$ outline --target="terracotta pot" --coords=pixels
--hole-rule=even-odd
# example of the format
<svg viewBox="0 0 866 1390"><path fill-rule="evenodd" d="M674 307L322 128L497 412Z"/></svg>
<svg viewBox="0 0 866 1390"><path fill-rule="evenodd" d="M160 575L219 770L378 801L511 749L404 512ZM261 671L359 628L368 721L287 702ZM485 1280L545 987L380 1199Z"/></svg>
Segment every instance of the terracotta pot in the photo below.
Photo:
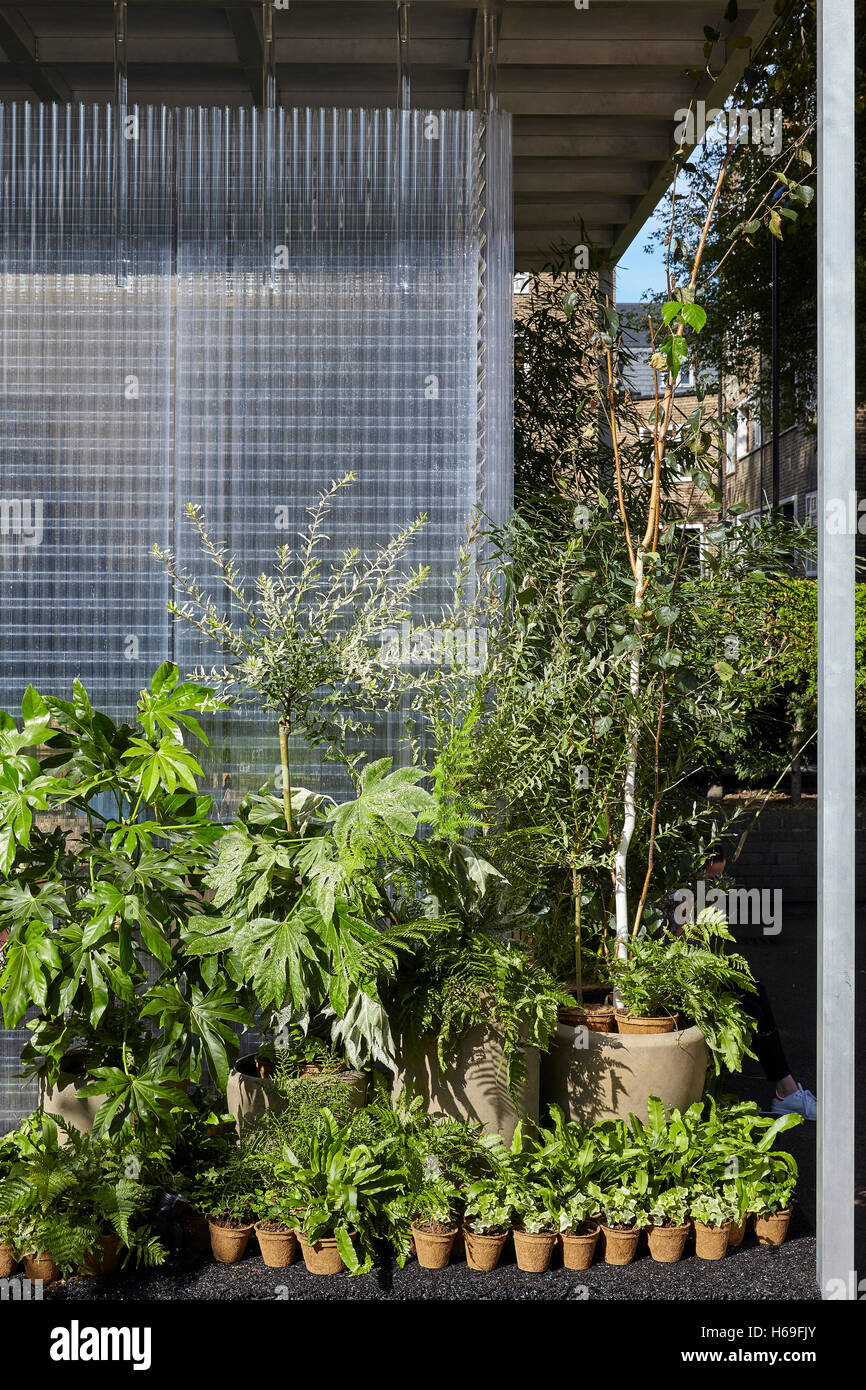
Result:
<svg viewBox="0 0 866 1390"><path fill-rule="evenodd" d="M61 1276L59 1267L48 1253L42 1252L24 1256L24 1265L26 1276L32 1283L40 1281L44 1284L49 1284L58 1281Z"/></svg>
<svg viewBox="0 0 866 1390"><path fill-rule="evenodd" d="M707 1225L698 1221L694 1221L696 1248L697 1257L707 1260L719 1260L724 1258L727 1250L730 1227L730 1221L721 1226Z"/></svg>
<svg viewBox="0 0 866 1390"><path fill-rule="evenodd" d="M261 1221L254 1225L264 1264L270 1268L282 1268L290 1266L295 1258L297 1250L297 1236L294 1230L270 1231L264 1228L270 1223Z"/></svg>
<svg viewBox="0 0 866 1390"><path fill-rule="evenodd" d="M338 1274L344 1270L345 1266L338 1249L335 1237L322 1237L313 1243L309 1242L303 1233L298 1234L305 1266L311 1274L327 1276Z"/></svg>
<svg viewBox="0 0 866 1390"><path fill-rule="evenodd" d="M121 1254L121 1242L119 1237L114 1234L101 1236L99 1240L101 1249L100 1253L93 1252L85 1259L82 1273L91 1276L114 1274L120 1266Z"/></svg>
<svg viewBox="0 0 866 1390"><path fill-rule="evenodd" d="M601 1228L604 1238L604 1254L605 1262L611 1265L622 1266L630 1264L635 1258L640 1238L641 1228L618 1229L609 1227L602 1222Z"/></svg>
<svg viewBox="0 0 866 1390"><path fill-rule="evenodd" d="M787 1210L755 1216L755 1234L759 1244L777 1246L783 1243L788 1231L791 1215L791 1208L785 1209Z"/></svg>
<svg viewBox="0 0 866 1390"><path fill-rule="evenodd" d="M507 1239L508 1231L498 1234L482 1233L474 1233L467 1227L464 1231L467 1266L472 1269L487 1272L492 1271L498 1263Z"/></svg>
<svg viewBox="0 0 866 1390"><path fill-rule="evenodd" d="M592 1031L600 1033L611 1033L613 1029L615 1011L612 1006L603 1004L587 1004L583 1007L560 1006L557 1010L558 1021L572 1027L584 1026Z"/></svg>
<svg viewBox="0 0 866 1390"><path fill-rule="evenodd" d="M516 1257L519 1269L532 1273L541 1273L548 1269L558 1237L556 1232L531 1233L516 1227L513 1232Z"/></svg>
<svg viewBox="0 0 866 1390"><path fill-rule="evenodd" d="M623 1013L617 1013L616 1017L618 1032L624 1035L642 1036L669 1033L675 1031L677 1023L677 1015L672 1016L656 1017L633 1016Z"/></svg>
<svg viewBox="0 0 866 1390"><path fill-rule="evenodd" d="M221 1226L210 1220L209 1227L211 1248L214 1259L221 1263L231 1264L240 1261L244 1256L253 1228L252 1224L236 1227Z"/></svg>
<svg viewBox="0 0 866 1390"><path fill-rule="evenodd" d="M579 1234L572 1232L563 1232L560 1237L564 1267L573 1270L581 1270L589 1268L593 1260L600 1232L600 1228L596 1225L595 1229L589 1233Z"/></svg>
<svg viewBox="0 0 866 1390"><path fill-rule="evenodd" d="M18 1262L14 1258L11 1244L4 1242L0 1242L0 1278L8 1278L14 1273L18 1266Z"/></svg>
<svg viewBox="0 0 866 1390"><path fill-rule="evenodd" d="M199 1211L191 1207L185 1207L179 1217L179 1222L184 1235L185 1242L192 1250L202 1254L209 1253L211 1249L209 1224L206 1217Z"/></svg>
<svg viewBox="0 0 866 1390"><path fill-rule="evenodd" d="M450 1231L438 1232L427 1231L413 1222L412 1227L418 1262L421 1267L429 1269L442 1269L449 1263L458 1230L456 1225Z"/></svg>
<svg viewBox="0 0 866 1390"><path fill-rule="evenodd" d="M731 1223L729 1234L728 1245L729 1249L737 1248L741 1245L745 1235L748 1223L748 1214L742 1217L740 1221Z"/></svg>
<svg viewBox="0 0 866 1390"><path fill-rule="evenodd" d="M648 1231L648 1242L651 1256L656 1262L670 1263L679 1261L682 1257L690 1229L689 1222L682 1225L674 1226L649 1226Z"/></svg>

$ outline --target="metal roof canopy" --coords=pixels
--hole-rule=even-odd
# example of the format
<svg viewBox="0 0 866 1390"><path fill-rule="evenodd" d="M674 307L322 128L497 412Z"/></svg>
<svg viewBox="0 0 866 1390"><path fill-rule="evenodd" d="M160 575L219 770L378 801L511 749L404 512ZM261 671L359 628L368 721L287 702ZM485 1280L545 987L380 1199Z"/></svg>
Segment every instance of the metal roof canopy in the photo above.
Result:
<svg viewBox="0 0 866 1390"><path fill-rule="evenodd" d="M675 113L695 98L720 108L749 60L749 50L718 43L711 61L722 72L714 84L705 73L698 81L685 70L704 68L704 26L718 27L720 0L591 0L587 9L577 9L573 0L491 0L487 6L459 0L412 0L408 8L412 106L461 108L478 104L476 73L483 42L485 8L494 15L496 94L499 107L514 115L515 259L519 270L542 266L552 244L588 242L612 251L614 262L638 232L672 180ZM207 105L262 104L262 0L174 0L127 0L129 102ZM284 105L393 106L398 104L397 0L278 0L273 12L278 101ZM17 5L0 5L0 98L103 102L114 96L114 0L21 0ZM773 24L774 0L740 0L738 20L726 29L730 36L748 35L757 49Z"/></svg>

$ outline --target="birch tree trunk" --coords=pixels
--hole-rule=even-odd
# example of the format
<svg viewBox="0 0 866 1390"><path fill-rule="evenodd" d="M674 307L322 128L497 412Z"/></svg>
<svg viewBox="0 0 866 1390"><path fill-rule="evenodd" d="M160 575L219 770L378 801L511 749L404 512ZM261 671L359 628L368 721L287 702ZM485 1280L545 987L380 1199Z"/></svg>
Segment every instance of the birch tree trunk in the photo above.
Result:
<svg viewBox="0 0 866 1390"><path fill-rule="evenodd" d="M628 854L636 823L636 807L635 796L639 735L639 720L633 710L629 718L628 749L623 801L624 818L620 839L616 850L614 870L616 930L616 955L619 960L627 959L630 932L627 887L627 870ZM632 699L636 704L640 693L641 657L640 638L640 610L643 604L644 578L643 555L639 552L635 560L635 635L638 644L631 655L629 688ZM621 1002L617 991L614 995L614 1004L620 1008Z"/></svg>

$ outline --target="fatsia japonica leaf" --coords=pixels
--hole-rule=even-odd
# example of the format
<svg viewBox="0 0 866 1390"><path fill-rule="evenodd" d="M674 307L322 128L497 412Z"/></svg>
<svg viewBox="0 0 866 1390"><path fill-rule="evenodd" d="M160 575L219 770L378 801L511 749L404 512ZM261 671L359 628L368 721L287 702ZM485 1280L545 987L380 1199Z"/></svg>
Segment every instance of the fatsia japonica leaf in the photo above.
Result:
<svg viewBox="0 0 866 1390"><path fill-rule="evenodd" d="M33 1001L40 1008L45 1006L49 984L60 969L61 959L57 946L50 933L50 925L36 919L14 940L7 945L5 967L0 978L0 987L4 1024L7 1029L16 1027Z"/></svg>
<svg viewBox="0 0 866 1390"><path fill-rule="evenodd" d="M229 1059L237 1055L238 1041L232 1024L252 1025L252 1016L236 1000L235 991L225 984L218 984L205 992L193 985L185 995L174 983L164 982L148 990L141 1012L143 1016L155 1016L164 1032L166 1053L170 1056L179 1053L181 1069L188 1058L204 1059L211 1077L220 1089L225 1089L228 1079Z"/></svg>
<svg viewBox="0 0 866 1390"><path fill-rule="evenodd" d="M423 770L411 767L390 771L392 759L384 758L367 765L361 774L357 799L338 805L329 816L339 851L352 850L362 856L377 852L381 833L384 828L392 835L408 838L414 836L418 822L433 823L438 815L434 797L417 785L424 776Z"/></svg>

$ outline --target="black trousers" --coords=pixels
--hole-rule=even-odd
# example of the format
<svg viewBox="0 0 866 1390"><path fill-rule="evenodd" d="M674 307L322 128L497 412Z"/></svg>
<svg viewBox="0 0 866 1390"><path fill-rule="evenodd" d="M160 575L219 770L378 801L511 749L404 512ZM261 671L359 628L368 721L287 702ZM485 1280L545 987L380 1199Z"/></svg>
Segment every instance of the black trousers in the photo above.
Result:
<svg viewBox="0 0 866 1390"><path fill-rule="evenodd" d="M744 992L741 996L741 1003L744 1011L755 1020L756 1026L751 1045L768 1080L775 1085L781 1079L790 1074L790 1067L782 1045L769 997L761 980L756 980L756 993Z"/></svg>

